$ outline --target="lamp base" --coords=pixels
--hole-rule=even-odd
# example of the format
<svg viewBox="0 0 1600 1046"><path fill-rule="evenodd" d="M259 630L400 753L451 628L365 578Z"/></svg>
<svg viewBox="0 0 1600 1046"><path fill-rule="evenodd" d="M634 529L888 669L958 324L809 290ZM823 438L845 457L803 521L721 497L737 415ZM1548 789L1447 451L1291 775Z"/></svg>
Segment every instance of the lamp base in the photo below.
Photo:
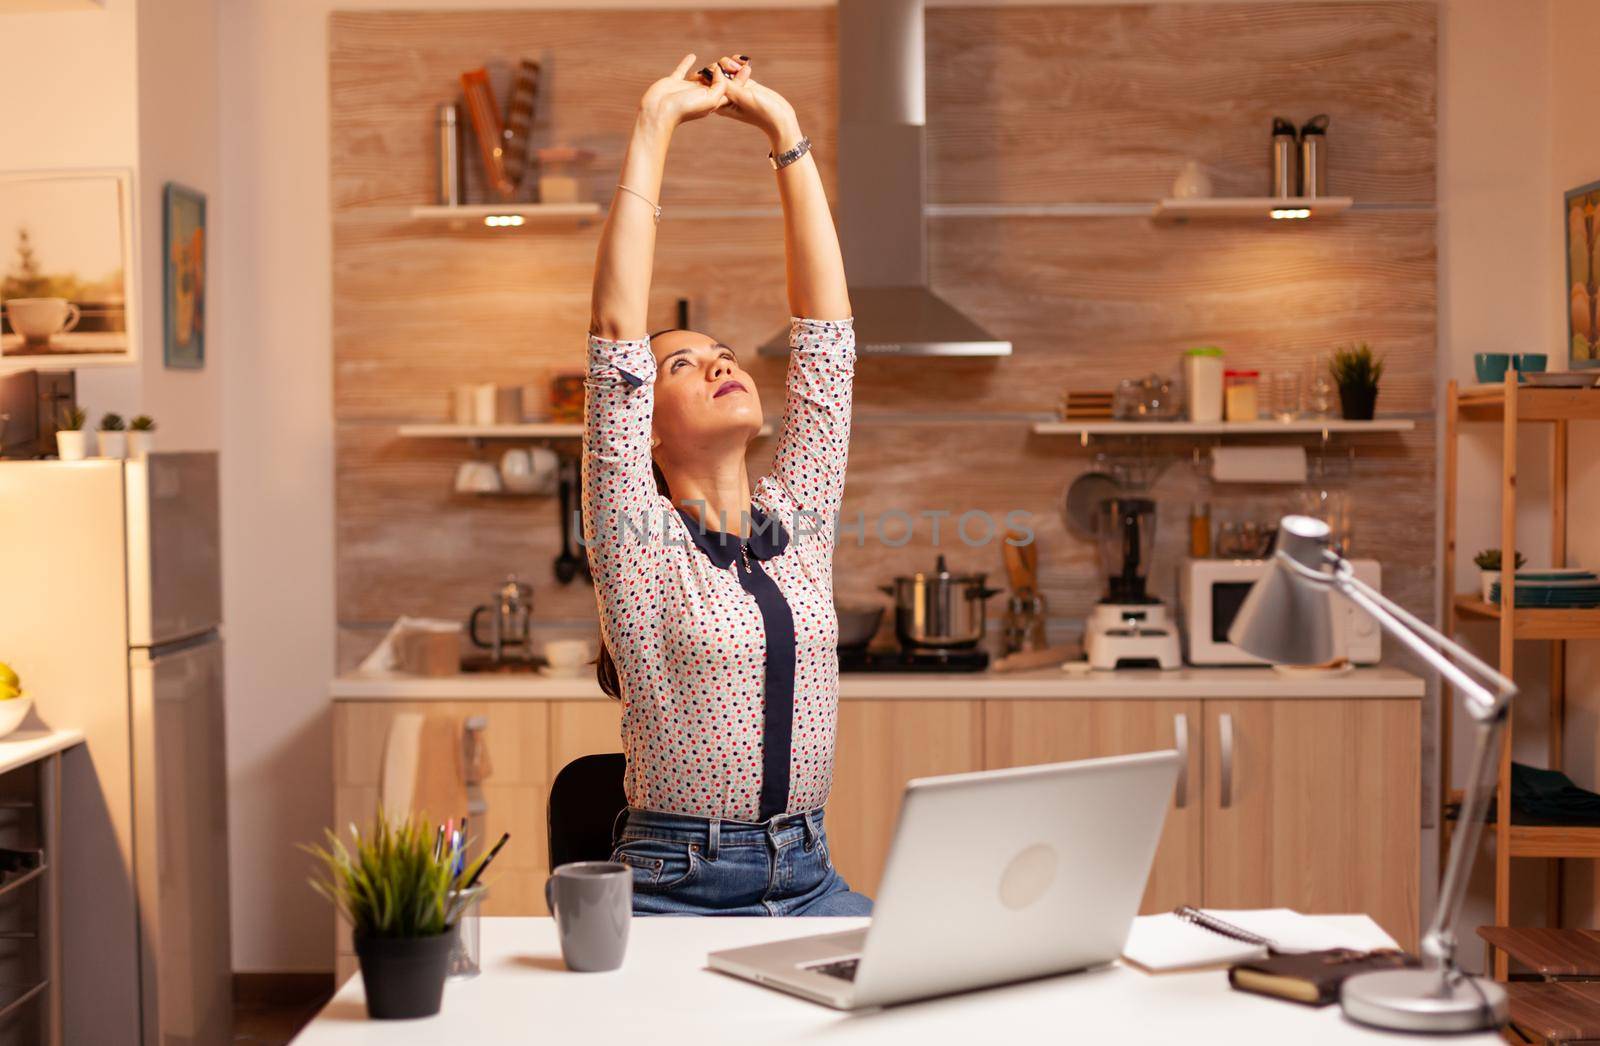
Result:
<svg viewBox="0 0 1600 1046"><path fill-rule="evenodd" d="M1503 986L1491 980L1464 976L1452 986L1443 986L1439 971L1409 969L1372 972L1353 976L1341 984L1340 1001L1344 1014L1359 1023L1399 1031L1436 1033L1463 1032L1503 1026L1508 1018L1507 997Z"/></svg>

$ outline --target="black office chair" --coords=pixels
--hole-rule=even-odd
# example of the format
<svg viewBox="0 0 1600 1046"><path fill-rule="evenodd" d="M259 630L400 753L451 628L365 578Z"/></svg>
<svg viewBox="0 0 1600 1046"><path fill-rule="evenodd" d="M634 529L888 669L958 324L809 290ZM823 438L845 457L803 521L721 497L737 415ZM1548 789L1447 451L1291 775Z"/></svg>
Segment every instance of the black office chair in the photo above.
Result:
<svg viewBox="0 0 1600 1046"><path fill-rule="evenodd" d="M551 869L565 863L588 860L607 861L613 851L612 830L616 817L627 805L623 782L626 764L623 752L585 755L570 762L558 772L551 786L547 812L549 864Z"/></svg>

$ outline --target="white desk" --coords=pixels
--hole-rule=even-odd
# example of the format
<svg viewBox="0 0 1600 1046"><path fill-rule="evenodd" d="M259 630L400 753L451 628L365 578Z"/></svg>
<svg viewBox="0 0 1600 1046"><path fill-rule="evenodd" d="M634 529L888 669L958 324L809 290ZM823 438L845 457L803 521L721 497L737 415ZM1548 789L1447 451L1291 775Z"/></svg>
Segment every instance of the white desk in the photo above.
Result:
<svg viewBox="0 0 1600 1046"><path fill-rule="evenodd" d="M549 918L490 918L483 925L483 973L473 980L448 982L440 1015L417 1021L367 1022L360 977L352 977L298 1039L295 1046L530 1043L735 1044L830 1041L926 1044L938 1043L1083 1042L1219 1044L1268 1043L1301 1046L1358 1041L1425 1041L1375 1032L1345 1021L1336 1006L1317 1009L1231 991L1223 971L1150 976L1122 965L875 1011L847 1014L704 969L708 950L857 927L863 919L645 918L633 920L627 958L621 971L581 975L565 971ZM1329 916L1342 926L1372 936L1375 946L1389 941L1365 916ZM1503 1041L1488 1033L1447 1039L1451 1043L1495 1044Z"/></svg>

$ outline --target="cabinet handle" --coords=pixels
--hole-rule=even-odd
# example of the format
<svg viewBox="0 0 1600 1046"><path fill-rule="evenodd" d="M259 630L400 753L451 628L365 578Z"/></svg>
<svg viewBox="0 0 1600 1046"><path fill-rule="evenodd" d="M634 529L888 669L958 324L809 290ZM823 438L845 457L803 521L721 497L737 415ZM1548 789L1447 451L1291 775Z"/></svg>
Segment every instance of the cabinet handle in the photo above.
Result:
<svg viewBox="0 0 1600 1046"><path fill-rule="evenodd" d="M1190 760L1189 738L1187 716L1183 713L1175 713L1174 718L1174 734L1180 763L1175 792L1175 805L1179 810L1187 806L1187 789Z"/></svg>
<svg viewBox="0 0 1600 1046"><path fill-rule="evenodd" d="M1231 714L1223 713L1219 715L1220 767L1219 806L1224 809L1229 808L1232 802L1235 741L1233 722Z"/></svg>

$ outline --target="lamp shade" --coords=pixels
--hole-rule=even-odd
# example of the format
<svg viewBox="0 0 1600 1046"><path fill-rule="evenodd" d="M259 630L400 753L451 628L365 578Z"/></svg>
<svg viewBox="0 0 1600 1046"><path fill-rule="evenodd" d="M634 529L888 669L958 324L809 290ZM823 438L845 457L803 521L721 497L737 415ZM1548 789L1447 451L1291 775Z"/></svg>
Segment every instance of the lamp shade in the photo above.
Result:
<svg viewBox="0 0 1600 1046"><path fill-rule="evenodd" d="M1229 641L1247 653L1272 663L1305 665L1326 663L1337 655L1332 586L1304 576L1288 559L1313 570L1321 569L1317 559L1328 538L1328 527L1318 519L1290 516L1282 520L1270 568L1250 590L1229 631Z"/></svg>

